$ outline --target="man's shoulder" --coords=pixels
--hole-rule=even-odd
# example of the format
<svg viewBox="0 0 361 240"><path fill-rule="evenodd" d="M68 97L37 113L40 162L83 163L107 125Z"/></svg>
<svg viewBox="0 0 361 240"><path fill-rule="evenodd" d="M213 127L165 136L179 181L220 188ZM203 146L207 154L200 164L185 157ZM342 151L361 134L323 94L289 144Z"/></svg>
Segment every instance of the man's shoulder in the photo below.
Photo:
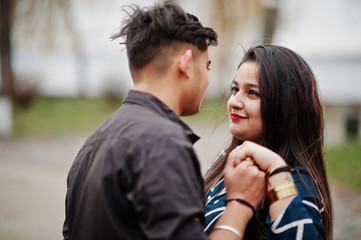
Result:
<svg viewBox="0 0 361 240"><path fill-rule="evenodd" d="M142 137L153 137L153 138L178 135L184 135L184 130L181 125L177 122L172 120L166 115L162 115L157 112L151 109L141 106L137 106L139 107L134 107L125 111L121 111L118 118L120 126L124 132L129 132L130 134L134 134L134 132L138 132ZM123 126L127 126L127 128L123 130ZM137 136L137 134L134 135Z"/></svg>

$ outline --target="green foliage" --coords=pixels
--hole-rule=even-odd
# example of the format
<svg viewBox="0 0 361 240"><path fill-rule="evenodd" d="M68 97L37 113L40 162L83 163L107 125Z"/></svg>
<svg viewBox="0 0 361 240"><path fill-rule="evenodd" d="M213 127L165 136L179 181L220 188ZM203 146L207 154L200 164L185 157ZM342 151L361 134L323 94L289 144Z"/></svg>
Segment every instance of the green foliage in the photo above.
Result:
<svg viewBox="0 0 361 240"><path fill-rule="evenodd" d="M15 107L14 111L13 134L16 136L47 136L88 133L94 130L112 114L121 104L121 100L118 102L108 102L101 99L73 99L39 98L26 108ZM341 182L355 188L361 189L361 142L356 143L352 143L342 146L328 148L326 151L326 157L328 173L331 179ZM211 101L209 100L203 103L200 113L194 116L181 118L188 123L211 122L217 121L221 122L227 118L227 114L224 101Z"/></svg>
<svg viewBox="0 0 361 240"><path fill-rule="evenodd" d="M202 123L211 121L212 122L223 122L224 120L228 120L228 115L226 107L226 100L212 99L208 99L203 101L200 111L196 114L191 116L181 117L183 121L184 121L189 124L194 123Z"/></svg>
<svg viewBox="0 0 361 240"><path fill-rule="evenodd" d="M13 134L16 136L26 136L30 135L35 136L47 136L74 133L80 133L94 130L98 126L111 114L120 106L121 102L115 103L106 102L100 99L70 99L40 98L35 100L31 105L26 108L15 107L14 111Z"/></svg>
<svg viewBox="0 0 361 240"><path fill-rule="evenodd" d="M68 98L38 98L31 104L25 108L16 105L14 111L13 134L16 136L49 136L62 134L83 133L92 131L108 118L111 114L119 108L121 104L121 100L117 101L106 101L102 99ZM208 101L203 104L199 114L193 116L181 118L187 122L197 122L217 119L221 121L226 117L225 110L225 103L221 101Z"/></svg>
<svg viewBox="0 0 361 240"><path fill-rule="evenodd" d="M346 145L336 147L332 147L326 150L326 155L327 167L328 173L331 179L344 183L350 187L357 188L361 190L361 142L353 142L355 143L350 143Z"/></svg>

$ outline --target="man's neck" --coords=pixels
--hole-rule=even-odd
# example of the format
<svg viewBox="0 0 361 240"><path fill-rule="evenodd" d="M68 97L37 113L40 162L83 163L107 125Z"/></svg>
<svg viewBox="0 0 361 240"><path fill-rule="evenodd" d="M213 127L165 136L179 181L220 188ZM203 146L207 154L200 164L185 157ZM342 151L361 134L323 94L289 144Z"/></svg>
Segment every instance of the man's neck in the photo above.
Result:
<svg viewBox="0 0 361 240"><path fill-rule="evenodd" d="M176 92L180 89L172 88L170 84L155 84L151 82L150 83L144 82L140 83L135 84L134 89L135 90L148 93L159 99L161 101L166 105L179 116L181 112L179 101L179 94Z"/></svg>

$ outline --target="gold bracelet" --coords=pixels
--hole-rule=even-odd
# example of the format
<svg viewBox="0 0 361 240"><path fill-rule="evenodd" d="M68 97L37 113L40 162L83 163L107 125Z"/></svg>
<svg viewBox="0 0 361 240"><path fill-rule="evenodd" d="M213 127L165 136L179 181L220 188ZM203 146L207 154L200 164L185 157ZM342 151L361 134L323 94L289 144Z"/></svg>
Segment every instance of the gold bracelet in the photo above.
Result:
<svg viewBox="0 0 361 240"><path fill-rule="evenodd" d="M296 186L295 183L286 183L274 188L267 192L267 196L271 204L278 200L280 200L291 196L298 195L298 191Z"/></svg>

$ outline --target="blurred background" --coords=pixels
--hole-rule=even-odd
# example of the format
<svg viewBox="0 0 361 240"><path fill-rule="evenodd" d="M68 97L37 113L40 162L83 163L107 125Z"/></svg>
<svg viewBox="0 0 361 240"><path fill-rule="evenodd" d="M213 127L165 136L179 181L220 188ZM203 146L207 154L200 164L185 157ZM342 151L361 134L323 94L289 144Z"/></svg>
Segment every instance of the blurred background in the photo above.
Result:
<svg viewBox="0 0 361 240"><path fill-rule="evenodd" d="M0 61L1 65L0 88L0 239L62 239L61 232L63 220L67 173L77 152L88 135L121 105L122 98L132 86L124 47L116 40L111 42L110 37L118 29L125 14L121 7L134 3L143 6L150 6L164 1L142 0L0 0ZM326 120L326 156L335 206L335 239L361 239L361 136L361 0L196 0L176 0L185 10L199 17L203 25L213 27L219 35L219 46L210 49L209 54L212 61L212 69L209 73L210 85L200 113L183 119L203 138L195 145L204 172L212 162L219 151L229 143L230 137L225 106L231 82L236 73L237 67L245 49L259 43L271 43L287 47L297 52L309 63L315 74L325 106Z"/></svg>

